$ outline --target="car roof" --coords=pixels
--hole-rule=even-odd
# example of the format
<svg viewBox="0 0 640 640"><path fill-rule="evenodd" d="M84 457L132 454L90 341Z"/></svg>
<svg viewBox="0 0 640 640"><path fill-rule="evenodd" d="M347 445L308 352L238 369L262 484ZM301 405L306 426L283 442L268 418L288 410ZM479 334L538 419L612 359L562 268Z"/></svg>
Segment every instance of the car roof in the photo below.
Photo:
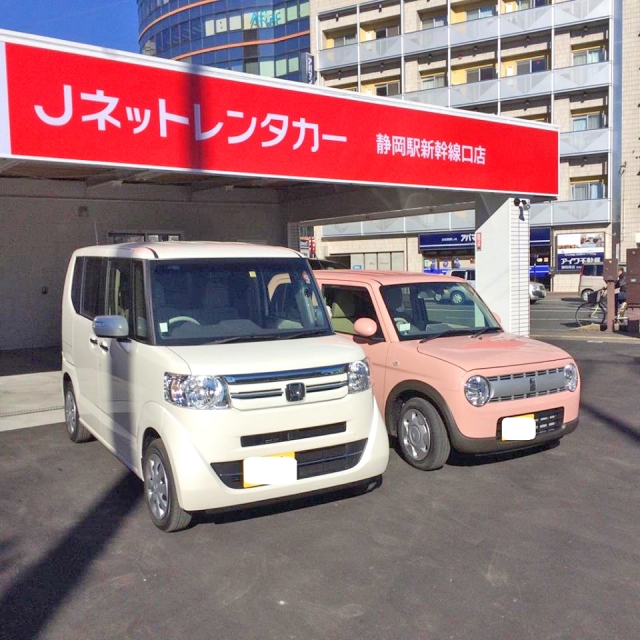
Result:
<svg viewBox="0 0 640 640"><path fill-rule="evenodd" d="M398 285L418 283L461 282L467 282L460 278L451 276L410 272L389 271L379 270L355 270L327 270L313 272L318 281L326 280L352 282L354 281L363 282L375 282L383 286Z"/></svg>
<svg viewBox="0 0 640 640"><path fill-rule="evenodd" d="M169 242L147 242L92 246L79 249L74 254L81 256L112 257L132 257L149 260L164 259L195 259L218 258L301 258L300 253L288 248L237 242L179 241Z"/></svg>

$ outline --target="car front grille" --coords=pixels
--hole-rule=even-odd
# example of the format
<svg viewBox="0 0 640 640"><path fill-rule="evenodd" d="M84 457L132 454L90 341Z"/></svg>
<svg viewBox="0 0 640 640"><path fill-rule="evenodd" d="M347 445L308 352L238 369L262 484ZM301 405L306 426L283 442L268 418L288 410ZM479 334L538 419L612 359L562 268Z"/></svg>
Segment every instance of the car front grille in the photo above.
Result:
<svg viewBox="0 0 640 640"><path fill-rule="evenodd" d="M323 436L332 435L346 431L346 422L342 422L332 424L299 429L276 432L245 436L241 436L241 447L249 447L263 445Z"/></svg>
<svg viewBox="0 0 640 640"><path fill-rule="evenodd" d="M491 386L492 394L489 402L501 402L543 396L565 391L566 387L564 375L564 366L550 369L498 376L486 377Z"/></svg>
<svg viewBox="0 0 640 640"><path fill-rule="evenodd" d="M340 445L296 452L295 456L297 463L297 479L311 478L347 470L356 466L359 462L366 447L367 439L357 441ZM211 467L226 486L233 489L243 489L243 460L236 460L227 462L211 463Z"/></svg>

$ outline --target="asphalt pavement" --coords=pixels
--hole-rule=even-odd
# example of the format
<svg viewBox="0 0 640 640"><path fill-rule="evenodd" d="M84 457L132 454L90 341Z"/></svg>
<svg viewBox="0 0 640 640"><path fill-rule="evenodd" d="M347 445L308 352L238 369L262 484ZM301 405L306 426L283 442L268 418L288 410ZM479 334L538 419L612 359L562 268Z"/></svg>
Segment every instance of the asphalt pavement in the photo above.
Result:
<svg viewBox="0 0 640 640"><path fill-rule="evenodd" d="M599 640L634 640L638 638L640 589L640 484L638 480L640 441L640 406L635 389L640 365L640 341L627 338L606 340L580 335L550 340L576 357L583 381L580 427L556 446L522 453L484 458L454 456L442 470L426 474L410 467L393 451L381 486L363 495L341 492L243 511L202 514L188 531L166 535L152 526L143 502L141 483L96 441L76 446L68 440L62 422L0 433L0 640L188 639L270 639ZM548 316L550 297L531 310Z"/></svg>

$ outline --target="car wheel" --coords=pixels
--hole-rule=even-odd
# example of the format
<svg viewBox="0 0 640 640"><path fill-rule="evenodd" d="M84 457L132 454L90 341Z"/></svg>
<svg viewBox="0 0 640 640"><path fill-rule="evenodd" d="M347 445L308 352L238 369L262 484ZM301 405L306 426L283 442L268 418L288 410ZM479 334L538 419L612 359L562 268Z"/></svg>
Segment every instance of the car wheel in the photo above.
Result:
<svg viewBox="0 0 640 640"><path fill-rule="evenodd" d="M465 296L462 292L458 291L453 291L450 296L450 301L451 299L452 304L459 305L463 304L466 300Z"/></svg>
<svg viewBox="0 0 640 640"><path fill-rule="evenodd" d="M434 298L437 303L441 302L443 298L443 294L438 292L434 294Z"/></svg>
<svg viewBox="0 0 640 640"><path fill-rule="evenodd" d="M68 435L71 440L76 443L81 443L89 441L93 439L92 435L80 422L78 409L73 387L71 383L66 383L65 388L64 408L65 414L65 421Z"/></svg>
<svg viewBox="0 0 640 640"><path fill-rule="evenodd" d="M428 401L422 398L412 398L402 406L397 426L398 444L403 457L411 465L421 470L427 471L439 469L445 464L449 456L451 448L447 432L443 420L434 406Z"/></svg>
<svg viewBox="0 0 640 640"><path fill-rule="evenodd" d="M590 294L594 291L590 289L586 289L581 292L581 297L584 302L588 302Z"/></svg>
<svg viewBox="0 0 640 640"><path fill-rule="evenodd" d="M144 488L146 501L152 522L160 529L166 532L174 532L186 528L191 522L192 514L182 509L178 502L172 470L168 455L162 440L158 438L151 442L144 454L143 461Z"/></svg>

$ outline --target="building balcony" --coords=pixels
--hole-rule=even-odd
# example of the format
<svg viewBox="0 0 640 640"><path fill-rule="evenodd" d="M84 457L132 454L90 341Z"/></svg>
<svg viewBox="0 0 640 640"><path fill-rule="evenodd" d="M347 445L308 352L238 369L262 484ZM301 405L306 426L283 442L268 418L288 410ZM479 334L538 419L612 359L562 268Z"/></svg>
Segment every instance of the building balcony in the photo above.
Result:
<svg viewBox="0 0 640 640"><path fill-rule="evenodd" d="M451 46L457 46L489 39L494 39L498 37L500 26L500 20L498 16L491 17L451 24L450 28Z"/></svg>
<svg viewBox="0 0 640 640"><path fill-rule="evenodd" d="M393 98L430 105L445 107L449 106L449 87L443 87L441 88L429 89L411 92L406 93L402 95L392 96Z"/></svg>
<svg viewBox="0 0 640 640"><path fill-rule="evenodd" d="M607 224L611 222L611 201L607 199L592 199L590 200L577 200L536 203L532 204L529 213L531 226L555 226L596 224Z"/></svg>
<svg viewBox="0 0 640 640"><path fill-rule="evenodd" d="M602 62L562 68L554 70L554 92L576 91L599 86L606 86L611 84L611 62Z"/></svg>
<svg viewBox="0 0 640 640"><path fill-rule="evenodd" d="M431 89L404 94L403 99L428 104L457 107L502 100L522 99L554 92L583 91L587 88L610 85L611 73L610 62L603 62L517 76L513 76L473 83L455 85L447 88ZM448 96L449 102L445 101Z"/></svg>
<svg viewBox="0 0 640 640"><path fill-rule="evenodd" d="M500 32L503 37L516 35L534 31L538 31L552 28L553 23L553 5L529 9L500 15Z"/></svg>
<svg viewBox="0 0 640 640"><path fill-rule="evenodd" d="M599 153L608 153L611 149L611 140L610 136L611 130L607 128L568 132L560 134L560 156L569 156Z"/></svg>
<svg viewBox="0 0 640 640"><path fill-rule="evenodd" d="M449 87L450 91L450 106L455 107L472 104L498 101L500 89L500 81L497 79L483 81L456 85Z"/></svg>
<svg viewBox="0 0 640 640"><path fill-rule="evenodd" d="M553 5L554 15L554 23L556 27L569 26L573 24L578 24L587 21L591 21L608 18L613 12L612 0L571 0L573 1L559 3Z"/></svg>
<svg viewBox="0 0 640 640"><path fill-rule="evenodd" d="M400 56L402 51L402 40L403 36L393 36L393 37L377 39L360 43L360 59L361 63L366 63L371 61Z"/></svg>
<svg viewBox="0 0 640 640"><path fill-rule="evenodd" d="M318 67L322 70L334 68L341 68L358 65L358 44L353 44L344 46L320 50L318 53Z"/></svg>
<svg viewBox="0 0 640 640"><path fill-rule="evenodd" d="M415 54L437 49L446 49L448 46L448 27L444 26L408 33L404 37L404 51L405 55Z"/></svg>
<svg viewBox="0 0 640 640"><path fill-rule="evenodd" d="M553 71L546 71L514 76L506 77L500 79L500 98L503 100L526 98L533 96L551 93L553 86Z"/></svg>

